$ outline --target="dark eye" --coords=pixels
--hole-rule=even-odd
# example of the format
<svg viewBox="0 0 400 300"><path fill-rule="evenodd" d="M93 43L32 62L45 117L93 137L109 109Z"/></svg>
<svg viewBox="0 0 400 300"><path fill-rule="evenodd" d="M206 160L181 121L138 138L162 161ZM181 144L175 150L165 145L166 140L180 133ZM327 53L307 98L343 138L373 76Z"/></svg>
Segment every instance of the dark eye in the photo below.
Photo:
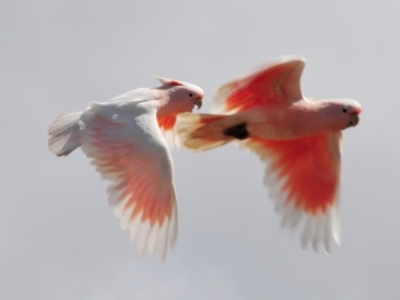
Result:
<svg viewBox="0 0 400 300"><path fill-rule="evenodd" d="M189 93L189 96L192 97L193 97L193 93Z"/></svg>
<svg viewBox="0 0 400 300"><path fill-rule="evenodd" d="M345 108L343 108L342 111L343 113L347 113L347 109Z"/></svg>

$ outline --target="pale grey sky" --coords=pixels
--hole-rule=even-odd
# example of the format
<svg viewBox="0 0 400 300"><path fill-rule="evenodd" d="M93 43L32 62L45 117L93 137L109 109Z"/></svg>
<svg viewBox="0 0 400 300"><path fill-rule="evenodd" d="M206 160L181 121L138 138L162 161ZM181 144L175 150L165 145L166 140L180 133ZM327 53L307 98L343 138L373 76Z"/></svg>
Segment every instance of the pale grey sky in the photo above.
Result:
<svg viewBox="0 0 400 300"><path fill-rule="evenodd" d="M2 101L0 191L0 299L364 299L400 299L400 158L399 154L400 2L396 1L209 1L0 1L0 86ZM341 195L342 247L333 247L332 256L302 250L297 240L279 228L280 217L275 214L267 189L262 184L264 166L256 156L230 145L202 154L194 154L185 150L173 151L179 200L179 230L177 248L169 252L165 262L147 256L139 258L126 233L122 231L107 202L106 185L80 150L65 158L57 158L47 150L47 127L59 114L84 109L90 101L104 101L134 88L159 85L151 76L163 76L194 83L202 87L206 94L202 112L208 111L214 94L219 86L256 68L272 59L287 54L302 55L308 60L302 79L303 94L317 98L347 97L358 101L364 106L360 125L344 132L343 179Z"/></svg>

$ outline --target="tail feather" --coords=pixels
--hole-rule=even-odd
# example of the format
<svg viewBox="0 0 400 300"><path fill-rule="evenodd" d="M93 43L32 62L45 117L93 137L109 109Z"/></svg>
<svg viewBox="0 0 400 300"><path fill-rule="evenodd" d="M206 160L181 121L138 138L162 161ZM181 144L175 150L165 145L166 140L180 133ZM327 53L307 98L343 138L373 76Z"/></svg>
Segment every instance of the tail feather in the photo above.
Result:
<svg viewBox="0 0 400 300"><path fill-rule="evenodd" d="M51 152L58 156L66 156L78 147L80 146L79 127L78 122L83 112L81 111L79 112L67 113L59 116L50 126L48 131L49 137L48 147Z"/></svg>
<svg viewBox="0 0 400 300"><path fill-rule="evenodd" d="M177 120L176 131L180 141L188 149L196 152L200 152L221 146L233 140L233 138L223 134L223 128L217 125L216 122L225 118L226 116L221 115L203 114L185 113L179 115Z"/></svg>

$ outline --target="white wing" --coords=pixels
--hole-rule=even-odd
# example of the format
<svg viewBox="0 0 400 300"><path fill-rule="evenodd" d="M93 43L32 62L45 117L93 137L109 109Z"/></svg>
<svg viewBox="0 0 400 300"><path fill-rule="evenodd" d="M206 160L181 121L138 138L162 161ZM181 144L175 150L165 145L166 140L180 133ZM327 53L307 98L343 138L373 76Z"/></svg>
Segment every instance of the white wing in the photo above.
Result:
<svg viewBox="0 0 400 300"><path fill-rule="evenodd" d="M156 120L156 108L151 101L143 102L117 103L111 101L104 104L92 103L90 108L84 112L79 122L82 148L86 155L92 159L92 163L104 178L112 182L108 189L110 203L114 208L115 215L120 218L120 222L123 229L129 228L132 242L137 240L139 253L143 254L146 247L152 256L157 252L161 259L165 259L167 245L174 247L177 234L177 219L176 196L173 180L173 166L171 157L166 143L162 136Z"/></svg>

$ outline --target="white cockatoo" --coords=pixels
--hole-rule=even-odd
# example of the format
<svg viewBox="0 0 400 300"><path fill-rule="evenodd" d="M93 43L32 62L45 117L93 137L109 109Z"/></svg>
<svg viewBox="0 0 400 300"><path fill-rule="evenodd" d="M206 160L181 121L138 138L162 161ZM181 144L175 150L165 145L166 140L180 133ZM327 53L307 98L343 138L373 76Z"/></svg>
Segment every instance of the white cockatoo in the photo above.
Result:
<svg viewBox="0 0 400 300"><path fill-rule="evenodd" d="M102 177L112 182L108 188L109 202L114 208L115 215L119 218L123 229L129 228L131 241L137 241L139 255L147 248L151 255L157 254L164 260L168 244L173 249L177 236L177 213L176 194L173 177L173 164L167 143L161 132L171 132L174 128L176 117L180 113L192 111L196 104L200 109L204 97L203 90L198 86L180 81L163 78L157 78L163 85L156 88L139 88L116 97L104 103L92 102L84 111L62 114L49 126L49 150L57 156L65 156L80 146Z"/></svg>

